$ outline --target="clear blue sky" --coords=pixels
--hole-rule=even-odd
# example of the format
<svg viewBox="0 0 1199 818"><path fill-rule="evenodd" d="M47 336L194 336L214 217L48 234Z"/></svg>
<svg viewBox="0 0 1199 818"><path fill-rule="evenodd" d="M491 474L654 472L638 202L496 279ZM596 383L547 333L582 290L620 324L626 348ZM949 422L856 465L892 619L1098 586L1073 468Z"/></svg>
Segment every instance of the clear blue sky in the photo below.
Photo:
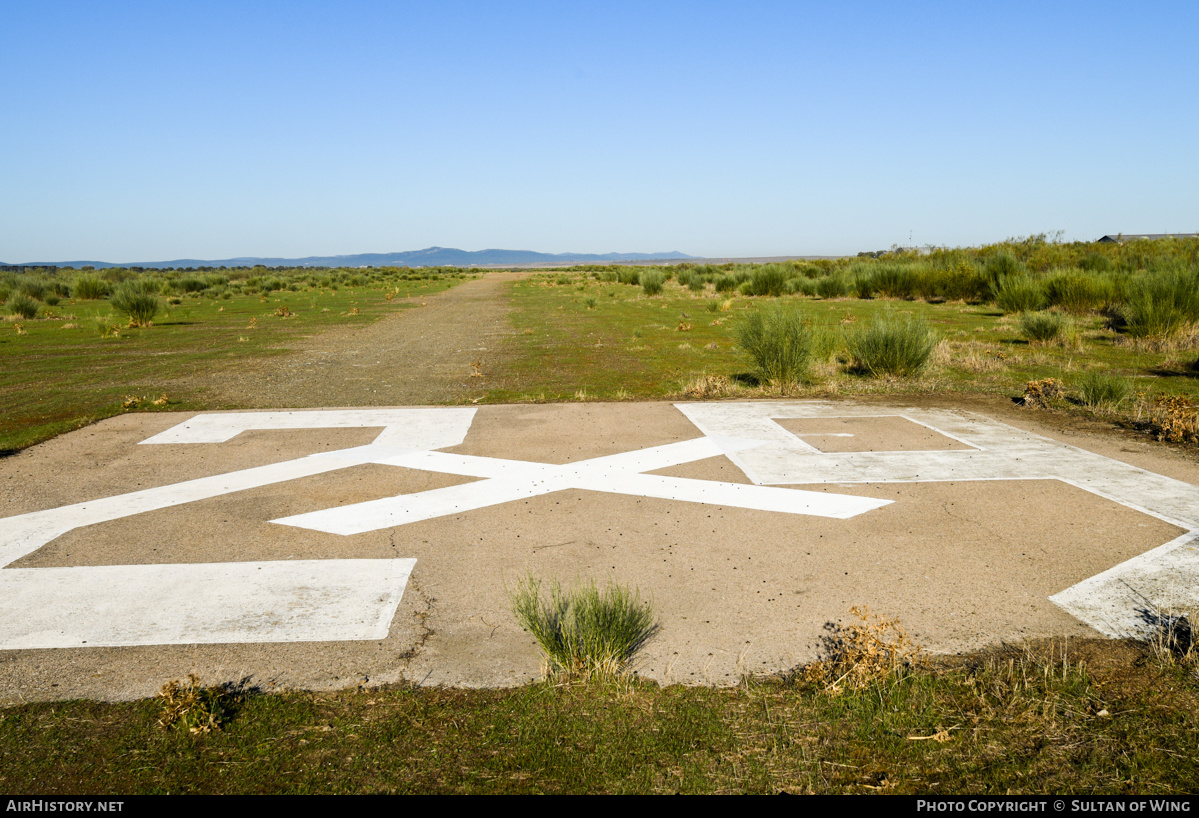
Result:
<svg viewBox="0 0 1199 818"><path fill-rule="evenodd" d="M0 0L0 261L87 259L121 261L399 251L432 246L587 252L679 251L702 256L851 253L908 244L967 245L1062 229L1066 239L1093 239L1107 232L1199 232L1199 3L831 2L807 3L469 3L435 2L125 3Z"/></svg>

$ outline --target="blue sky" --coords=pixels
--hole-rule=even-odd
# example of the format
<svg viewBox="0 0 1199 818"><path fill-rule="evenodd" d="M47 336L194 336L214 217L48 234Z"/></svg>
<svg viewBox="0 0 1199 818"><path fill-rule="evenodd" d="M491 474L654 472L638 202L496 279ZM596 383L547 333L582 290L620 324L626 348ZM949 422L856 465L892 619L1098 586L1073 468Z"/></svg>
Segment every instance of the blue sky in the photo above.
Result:
<svg viewBox="0 0 1199 818"><path fill-rule="evenodd" d="M1106 232L1199 232L1199 3L578 3L125 3L0 1L0 261L87 259L117 261L385 252L437 246L603 253L677 250L699 256L851 253L909 243L957 246L1062 229L1067 240L1096 238Z"/></svg>

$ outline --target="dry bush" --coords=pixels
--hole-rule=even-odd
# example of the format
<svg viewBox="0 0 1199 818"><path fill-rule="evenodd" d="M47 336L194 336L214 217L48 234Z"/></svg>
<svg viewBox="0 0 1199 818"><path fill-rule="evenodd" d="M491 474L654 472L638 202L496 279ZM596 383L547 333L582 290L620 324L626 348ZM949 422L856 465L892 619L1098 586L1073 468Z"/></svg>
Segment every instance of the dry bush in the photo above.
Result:
<svg viewBox="0 0 1199 818"><path fill-rule="evenodd" d="M805 667L802 672L803 679L808 682L821 685L826 692L836 695L844 690L859 690L875 682L900 677L925 664L924 650L915 643L897 620L872 614L867 606L855 606L849 610L859 620L846 625L830 623L825 626L827 633L823 638L825 657Z"/></svg>
<svg viewBox="0 0 1199 818"><path fill-rule="evenodd" d="M936 363L976 373L992 372L1004 369L1011 359L1007 350L996 344L972 340L964 343L959 343L943 341L934 352L934 358Z"/></svg>
<svg viewBox="0 0 1199 818"><path fill-rule="evenodd" d="M164 684L158 696L162 704L162 713L157 723L164 730L176 725L188 730L190 734L205 733L220 729L222 724L232 715L235 693L231 685L204 686L194 673L188 675L187 681L173 680Z"/></svg>
<svg viewBox="0 0 1199 818"><path fill-rule="evenodd" d="M683 389L683 396L691 398L710 398L726 396L736 390L731 381L726 376L702 374L693 378Z"/></svg>
<svg viewBox="0 0 1199 818"><path fill-rule="evenodd" d="M1191 443L1199 444L1199 407L1189 399L1183 396L1158 396L1151 404L1148 415L1148 430L1160 441Z"/></svg>
<svg viewBox="0 0 1199 818"><path fill-rule="evenodd" d="M1053 378L1040 379L1027 382L1022 400L1022 405L1029 408L1049 409L1065 400L1066 391L1064 386L1060 380Z"/></svg>

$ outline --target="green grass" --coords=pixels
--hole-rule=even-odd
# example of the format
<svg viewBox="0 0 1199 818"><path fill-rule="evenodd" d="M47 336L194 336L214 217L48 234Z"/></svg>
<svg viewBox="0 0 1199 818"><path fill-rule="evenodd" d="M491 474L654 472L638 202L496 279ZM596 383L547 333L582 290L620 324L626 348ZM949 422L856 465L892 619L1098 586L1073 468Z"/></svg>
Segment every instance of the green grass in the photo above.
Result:
<svg viewBox="0 0 1199 818"><path fill-rule="evenodd" d="M1070 641L1066 651L1061 643L964 656L831 692L826 684L807 682L802 670L775 680L749 680L734 688L661 686L633 680L535 684L503 691L396 687L326 693L255 694L244 690L221 701L219 730L162 729L165 700L28 704L0 709L0 781L9 794L198 793L936 793L1187 794L1199 788L1199 684L1193 662L1162 662L1148 650L1115 643Z"/></svg>
<svg viewBox="0 0 1199 818"><path fill-rule="evenodd" d="M543 596L540 581L528 575L510 593L512 610L517 620L535 639L544 652L550 676L617 676L625 673L637 653L659 630L650 604L643 603L638 592L617 584L610 584L601 589L592 580L565 591L557 581L551 584L547 596Z"/></svg>
<svg viewBox="0 0 1199 818"><path fill-rule="evenodd" d="M1078 380L1078 392L1083 405L1093 409L1112 410L1127 400L1132 390L1127 379L1120 376L1096 371L1089 371Z"/></svg>
<svg viewBox="0 0 1199 818"><path fill-rule="evenodd" d="M1069 327L1069 322L1061 313L1047 311L1043 312L1022 312L1017 320L1021 336L1031 343L1050 343L1059 341L1063 339Z"/></svg>
<svg viewBox="0 0 1199 818"><path fill-rule="evenodd" d="M898 394L960 393L1020 397L1028 381L1054 377L1072 383L1078 370L1099 369L1125 377L1151 401L1154 396L1176 394L1199 400L1199 380L1187 366L1194 353L1127 342L1123 332L1111 328L1105 315L1080 315L1070 319L1070 344L1029 346L1020 331L1019 320L983 303L843 299L831 300L801 295L723 298L715 313L708 310L711 301L667 280L661 296L647 299L638 287L590 279L583 290L556 284L548 274L515 282L509 291L515 335L507 344L504 367L495 373L502 385L485 393L485 403L572 400L581 388L591 400L666 399L681 397L698 378L727 385L702 394L755 397L781 393L777 387L743 385L758 375L737 342L736 329L742 320L771 304L787 305L819 331L820 341L812 356L808 379L787 394L819 396L888 392ZM922 372L913 377L881 380L855 376L847 342L854 329L885 318L923 321L943 340ZM1110 418L1135 428L1140 402L1125 401ZM597 296L604 309L585 310L585 298ZM975 273L963 268L960 275L967 280Z"/></svg>
<svg viewBox="0 0 1199 818"><path fill-rule="evenodd" d="M152 327L132 327L104 300L64 302L57 308L42 308L37 319L22 322L23 335L14 331L14 325L0 320L0 451L13 451L123 411L124 395L157 397L167 391L171 403L165 409L184 410L239 407L213 404L203 392L183 393L171 385L176 378L191 377L240 365L244 360L265 358L285 353L294 342L335 326L365 324L407 307L421 296L441 291L461 280L450 275L432 275L427 279L408 281L398 278L365 282L360 286L309 287L273 291L270 295L247 292L243 282L219 295L212 292L187 294L158 314ZM294 317L280 318L274 313L286 306Z"/></svg>

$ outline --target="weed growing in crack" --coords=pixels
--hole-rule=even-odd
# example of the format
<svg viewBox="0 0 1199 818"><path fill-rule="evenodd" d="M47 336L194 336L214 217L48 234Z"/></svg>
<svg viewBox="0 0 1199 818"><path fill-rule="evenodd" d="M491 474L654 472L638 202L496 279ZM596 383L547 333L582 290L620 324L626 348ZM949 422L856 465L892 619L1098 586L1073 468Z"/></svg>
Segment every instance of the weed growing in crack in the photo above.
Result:
<svg viewBox="0 0 1199 818"><path fill-rule="evenodd" d="M633 658L658 631L659 627L651 605L641 600L639 592L614 583L601 588L592 580L566 591L556 581L550 586L548 598L542 595L541 581L528 575L510 593L512 611L523 628L533 635L545 654L547 677L568 676L617 676L626 672Z"/></svg>

